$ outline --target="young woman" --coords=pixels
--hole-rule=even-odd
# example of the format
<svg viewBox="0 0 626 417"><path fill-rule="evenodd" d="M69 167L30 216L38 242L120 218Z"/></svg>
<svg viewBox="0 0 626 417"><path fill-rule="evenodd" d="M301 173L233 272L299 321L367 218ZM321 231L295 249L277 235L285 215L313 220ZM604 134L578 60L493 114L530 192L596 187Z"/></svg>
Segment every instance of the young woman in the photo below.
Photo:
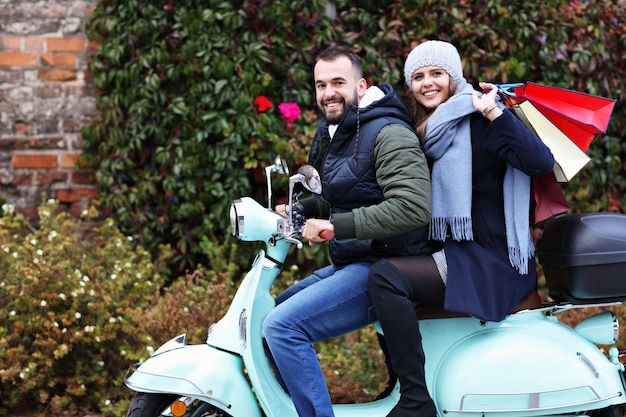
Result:
<svg viewBox="0 0 626 417"><path fill-rule="evenodd" d="M413 114L418 135L432 164L432 218L429 238L442 242L443 250L432 255L384 259L373 265L369 274L369 292L386 338L391 363L401 383L401 399L388 416L433 417L437 411L428 393L424 376L424 355L414 306L418 304L444 308L449 311L471 314L487 321L500 321L522 301L535 292L537 286L533 243L529 232L530 177L544 175L553 169L554 161L551 152L510 112L499 103L496 86L488 83L480 83L481 92L476 91L463 78L461 58L453 44L441 41L427 41L414 48L408 56L404 67L405 79L412 92Z"/></svg>

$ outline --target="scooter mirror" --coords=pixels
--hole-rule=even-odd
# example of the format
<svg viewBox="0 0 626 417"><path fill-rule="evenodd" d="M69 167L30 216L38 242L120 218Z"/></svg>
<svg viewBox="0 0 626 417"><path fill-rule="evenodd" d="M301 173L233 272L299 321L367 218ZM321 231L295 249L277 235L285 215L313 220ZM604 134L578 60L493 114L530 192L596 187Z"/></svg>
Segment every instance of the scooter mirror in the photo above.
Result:
<svg viewBox="0 0 626 417"><path fill-rule="evenodd" d="M287 175L289 175L289 168L285 160L282 156L283 155L277 155L274 160L272 165L271 165L265 168L269 172L276 172L280 174Z"/></svg>
<svg viewBox="0 0 626 417"><path fill-rule="evenodd" d="M280 174L289 175L289 169L287 164L285 160L281 155L277 155L274 160L273 165L266 166L265 171L267 188L268 202L268 209L271 209L272 205L272 198L271 175L272 172L276 172Z"/></svg>
<svg viewBox="0 0 626 417"><path fill-rule="evenodd" d="M305 165L299 168L298 173L304 177L303 185L310 191L317 194L320 194L322 190L322 185L320 177L318 172L313 166L309 165Z"/></svg>

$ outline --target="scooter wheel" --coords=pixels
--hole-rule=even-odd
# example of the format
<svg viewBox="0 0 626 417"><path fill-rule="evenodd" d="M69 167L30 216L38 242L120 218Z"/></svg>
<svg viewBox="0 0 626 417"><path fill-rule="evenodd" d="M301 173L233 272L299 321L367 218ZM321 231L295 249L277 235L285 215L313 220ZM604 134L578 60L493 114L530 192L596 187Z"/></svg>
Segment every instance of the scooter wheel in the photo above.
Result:
<svg viewBox="0 0 626 417"><path fill-rule="evenodd" d="M172 414L163 414L168 411L170 406L173 402L182 397L172 394L137 393L132 400L126 417L160 417L165 415L170 416ZM193 408L189 408L185 416L223 417L233 417L229 414L216 408L210 404L202 402L195 402Z"/></svg>
<svg viewBox="0 0 626 417"><path fill-rule="evenodd" d="M162 414L169 406L173 402L179 397L175 395L159 394L137 393L132 400L127 413L127 417L157 417L162 415Z"/></svg>

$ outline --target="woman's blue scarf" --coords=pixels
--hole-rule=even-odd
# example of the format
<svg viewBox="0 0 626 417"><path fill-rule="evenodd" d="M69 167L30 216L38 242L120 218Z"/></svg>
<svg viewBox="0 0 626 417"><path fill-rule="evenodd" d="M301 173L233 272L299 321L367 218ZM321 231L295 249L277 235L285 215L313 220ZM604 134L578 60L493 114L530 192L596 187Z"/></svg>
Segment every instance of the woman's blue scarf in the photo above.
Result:
<svg viewBox="0 0 626 417"><path fill-rule="evenodd" d="M473 88L464 80L457 87L457 91L450 99L438 106L427 122L424 141L425 154L433 160L432 180L432 218L430 226L430 238L439 241L445 241L449 229L453 240L473 240L471 211L472 203L472 151L469 115L476 111L472 100ZM528 261L534 254L534 247L529 229L530 178L524 173L508 165L503 184L504 202L504 209L509 258L512 265L522 274L528 274Z"/></svg>

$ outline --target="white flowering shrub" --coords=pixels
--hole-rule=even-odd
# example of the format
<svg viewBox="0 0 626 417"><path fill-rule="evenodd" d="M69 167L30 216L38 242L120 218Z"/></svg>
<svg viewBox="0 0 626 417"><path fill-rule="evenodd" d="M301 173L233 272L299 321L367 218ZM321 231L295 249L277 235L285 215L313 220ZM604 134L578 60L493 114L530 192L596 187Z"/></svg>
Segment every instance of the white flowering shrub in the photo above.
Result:
<svg viewBox="0 0 626 417"><path fill-rule="evenodd" d="M161 261L153 262L146 251L135 245L132 238L122 235L110 220L95 221L87 211L80 220L65 213L57 214L58 208L55 201L48 201L39 208L40 223L35 230L21 215L15 215L11 207L3 207L0 223L0 345L0 414L6 414L17 409L24 410L46 409L49 414L69 410L90 409L108 415L124 415L132 393L123 386L123 376L130 365L149 356L148 346L154 346L154 342L141 325L143 310L158 302L164 282L157 268Z"/></svg>

